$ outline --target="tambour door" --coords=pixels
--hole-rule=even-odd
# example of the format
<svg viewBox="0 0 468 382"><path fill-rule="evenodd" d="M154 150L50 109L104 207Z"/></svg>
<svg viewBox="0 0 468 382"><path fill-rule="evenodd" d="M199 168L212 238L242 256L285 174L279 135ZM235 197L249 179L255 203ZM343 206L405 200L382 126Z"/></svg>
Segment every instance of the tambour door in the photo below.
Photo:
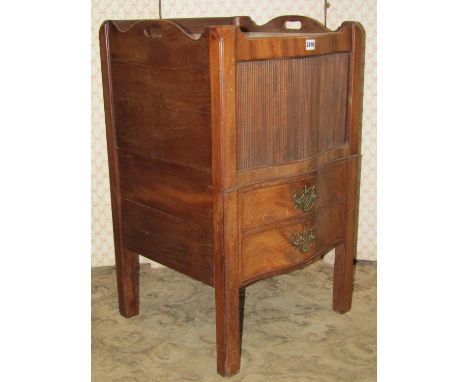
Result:
<svg viewBox="0 0 468 382"><path fill-rule="evenodd" d="M328 150L343 146L346 142L346 127L350 52L340 52L329 54L264 60L242 61L236 63L236 110L237 132L237 171L241 172L289 163L311 158Z"/></svg>

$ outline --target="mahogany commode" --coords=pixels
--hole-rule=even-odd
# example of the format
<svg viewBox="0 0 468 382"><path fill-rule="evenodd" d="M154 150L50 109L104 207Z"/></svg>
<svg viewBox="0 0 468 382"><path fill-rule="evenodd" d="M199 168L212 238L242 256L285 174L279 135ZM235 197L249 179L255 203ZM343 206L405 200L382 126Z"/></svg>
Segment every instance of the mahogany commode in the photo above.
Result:
<svg viewBox="0 0 468 382"><path fill-rule="evenodd" d="M240 369L240 292L251 282L303 267L335 247L333 291L333 310L343 313L351 308L354 257L356 253L363 67L364 33L359 23L345 22L335 31L331 31L315 20L301 16L281 16L260 27L248 17L124 21L105 21L100 30L101 54L117 276L120 313L127 318L139 312L139 254L215 287L217 356L218 373L227 377Z"/></svg>

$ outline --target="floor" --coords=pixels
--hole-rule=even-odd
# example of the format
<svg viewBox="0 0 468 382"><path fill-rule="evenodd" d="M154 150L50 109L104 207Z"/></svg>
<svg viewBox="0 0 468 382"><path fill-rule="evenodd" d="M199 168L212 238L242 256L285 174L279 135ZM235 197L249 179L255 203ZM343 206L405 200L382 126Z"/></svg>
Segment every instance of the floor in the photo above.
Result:
<svg viewBox="0 0 468 382"><path fill-rule="evenodd" d="M141 267L140 298L140 315L131 319L122 318L118 312L115 273L112 268L97 268L92 270L92 380L96 382L170 382L174 381L285 382L337 382L359 382L376 381L376 264L371 262L359 262L356 268L353 307L347 314L341 315L331 310L332 266L320 261L304 269L258 282L246 288L241 367L240 373L230 378L223 378L216 373L214 289L166 268Z"/></svg>

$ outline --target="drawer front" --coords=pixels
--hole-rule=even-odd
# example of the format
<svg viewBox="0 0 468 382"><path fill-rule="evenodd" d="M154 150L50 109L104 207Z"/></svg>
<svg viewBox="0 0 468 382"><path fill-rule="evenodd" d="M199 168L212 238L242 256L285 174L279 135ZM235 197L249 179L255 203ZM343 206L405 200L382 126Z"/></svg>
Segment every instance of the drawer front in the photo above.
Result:
<svg viewBox="0 0 468 382"><path fill-rule="evenodd" d="M345 192L345 161L340 161L291 182L278 184L266 187L252 189L241 193L241 220L242 230L245 231L258 226L275 223L286 219L304 216L318 208L324 207L330 205L343 199Z"/></svg>
<svg viewBox="0 0 468 382"><path fill-rule="evenodd" d="M242 239L241 270L241 276L242 282L253 281L298 266L307 262L337 244L343 237L344 218L343 213L343 204L338 204L329 208L322 209L304 218L296 219L286 224L278 225L277 227L252 234L245 235Z"/></svg>

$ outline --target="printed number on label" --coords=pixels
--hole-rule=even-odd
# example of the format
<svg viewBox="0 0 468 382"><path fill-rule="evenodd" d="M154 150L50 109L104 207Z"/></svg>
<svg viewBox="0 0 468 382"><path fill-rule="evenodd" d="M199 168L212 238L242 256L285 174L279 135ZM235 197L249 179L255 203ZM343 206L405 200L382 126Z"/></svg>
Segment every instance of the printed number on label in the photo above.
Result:
<svg viewBox="0 0 468 382"><path fill-rule="evenodd" d="M307 39L306 42L306 50L315 50L315 39Z"/></svg>

